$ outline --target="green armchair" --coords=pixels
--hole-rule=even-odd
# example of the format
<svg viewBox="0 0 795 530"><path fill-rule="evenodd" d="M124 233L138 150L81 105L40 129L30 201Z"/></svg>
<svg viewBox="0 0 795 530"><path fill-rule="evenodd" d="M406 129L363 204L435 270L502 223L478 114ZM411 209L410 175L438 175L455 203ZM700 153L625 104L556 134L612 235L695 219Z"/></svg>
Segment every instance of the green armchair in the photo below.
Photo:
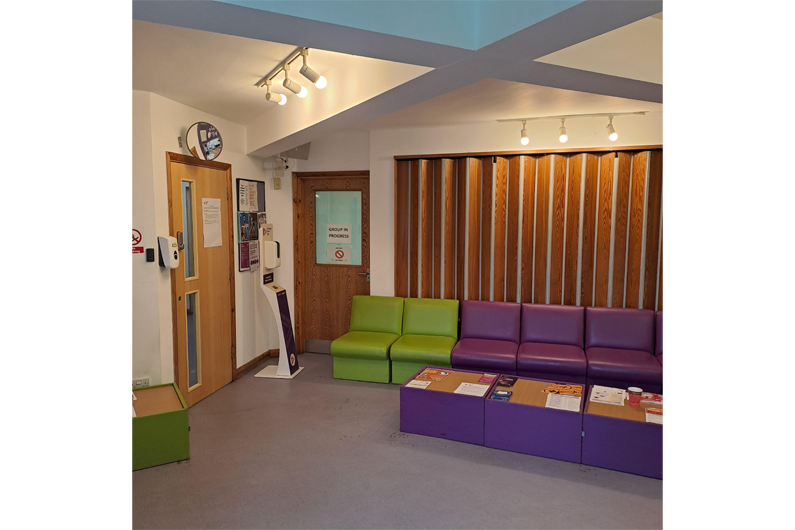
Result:
<svg viewBox="0 0 795 530"><path fill-rule="evenodd" d="M402 384L426 365L445 367L451 367L451 352L457 341L458 335L458 312L459 302L455 300L425 299L406 299L404 304L403 321L403 334L391 347L390 356L392 363L392 383Z"/></svg>
<svg viewBox="0 0 795 530"><path fill-rule="evenodd" d="M331 353L333 357L333 378L388 383L391 375L389 355L391 346L401 336L404 298L373 296L354 296L352 302L350 332L333 341L331 345Z"/></svg>

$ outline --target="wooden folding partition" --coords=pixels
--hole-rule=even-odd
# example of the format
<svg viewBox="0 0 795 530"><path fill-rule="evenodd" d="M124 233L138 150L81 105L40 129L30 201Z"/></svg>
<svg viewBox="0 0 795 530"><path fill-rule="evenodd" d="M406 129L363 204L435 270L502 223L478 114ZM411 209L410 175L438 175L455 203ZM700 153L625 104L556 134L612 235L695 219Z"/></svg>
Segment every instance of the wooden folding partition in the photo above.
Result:
<svg viewBox="0 0 795 530"><path fill-rule="evenodd" d="M474 155L446 155L395 158L395 296L481 300L662 309L662 146L644 146L610 151L603 150L532 153L478 153Z"/></svg>

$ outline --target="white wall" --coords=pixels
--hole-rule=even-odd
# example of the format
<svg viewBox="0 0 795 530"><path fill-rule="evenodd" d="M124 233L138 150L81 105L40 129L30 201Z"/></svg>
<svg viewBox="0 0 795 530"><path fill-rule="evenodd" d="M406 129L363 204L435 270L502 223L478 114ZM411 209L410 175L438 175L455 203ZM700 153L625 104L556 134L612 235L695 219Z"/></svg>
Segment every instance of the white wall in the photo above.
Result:
<svg viewBox="0 0 795 530"><path fill-rule="evenodd" d="M188 126L198 121L207 121L214 124L221 132L224 142L224 149L218 161L232 164L232 179L264 180L265 174L260 161L247 156L245 152L246 131L244 126L206 113L167 99L153 93L133 91L134 140L133 145L133 195L134 227L139 229L137 223L147 226L143 241L147 247L154 249L157 235L169 234L169 217L167 199L166 151L187 154L178 144L178 137L183 137ZM156 263L148 263L139 255L134 255L133 289L134 293L133 316L133 378L149 376L152 384L174 381L170 273ZM237 362L238 367L266 351L277 347L276 323L258 283L259 272L239 272L235 269L235 279ZM269 202L266 189L266 209ZM140 286L143 292L137 293Z"/></svg>

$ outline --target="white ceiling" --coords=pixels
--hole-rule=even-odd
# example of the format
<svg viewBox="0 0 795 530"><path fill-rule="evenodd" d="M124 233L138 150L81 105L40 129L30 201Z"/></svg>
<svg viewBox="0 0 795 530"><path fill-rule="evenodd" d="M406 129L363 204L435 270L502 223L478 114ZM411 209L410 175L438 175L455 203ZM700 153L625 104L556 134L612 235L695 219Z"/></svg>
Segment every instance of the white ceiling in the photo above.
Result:
<svg viewBox="0 0 795 530"><path fill-rule="evenodd" d="M587 113L650 111L662 111L662 104L653 103L621 98L492 79L485 79L363 124L357 128L358 130L440 126L471 123L493 122L499 119Z"/></svg>
<svg viewBox="0 0 795 530"><path fill-rule="evenodd" d="M571 46L540 58L536 60L545 63L659 84L663 84L663 21L660 13Z"/></svg>
<svg viewBox="0 0 795 530"><path fill-rule="evenodd" d="M298 71L300 60L291 71L291 78L306 86L310 92L305 100L300 101L279 85L284 76L279 74L272 91L289 94L287 107L278 109L278 105L264 101L265 90L253 85L295 49L295 46L134 20L133 25L133 89L152 92L195 108L241 124L248 124L268 112L282 111L291 105L301 105L310 109L315 88ZM387 89L427 72L430 68L313 49L310 53L309 63L313 69L327 77L329 84L328 92L333 87L342 87L377 71L380 80L386 80L386 85L380 88ZM380 93L363 94L364 100Z"/></svg>

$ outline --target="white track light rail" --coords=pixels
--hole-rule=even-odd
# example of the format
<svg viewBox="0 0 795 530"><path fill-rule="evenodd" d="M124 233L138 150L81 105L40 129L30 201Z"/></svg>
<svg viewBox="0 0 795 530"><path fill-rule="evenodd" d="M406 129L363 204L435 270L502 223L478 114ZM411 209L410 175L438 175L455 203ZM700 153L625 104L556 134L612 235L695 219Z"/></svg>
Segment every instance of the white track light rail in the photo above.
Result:
<svg viewBox="0 0 795 530"><path fill-rule="evenodd" d="M254 85L258 88L267 87L266 101L277 102L281 105L286 104L286 96L282 94L274 94L269 91L275 77L282 73L285 75L282 85L300 98L304 98L308 93L307 89L295 81L289 78L290 65L299 58L302 58L303 64L299 71L304 77L314 84L316 88L322 89L326 86L327 82L326 78L318 73L307 64L309 52L309 48L303 47L299 47L292 52L275 68ZM284 99L278 99L279 96Z"/></svg>
<svg viewBox="0 0 795 530"><path fill-rule="evenodd" d="M511 122L522 122L522 127L520 135L521 145L529 145L529 137L526 125L526 121L553 120L560 120L561 124L559 131L559 141L565 144L568 140L568 136L565 124L565 119L608 117L608 123L606 130L610 141L615 141L619 138L612 122L613 118L617 116L644 115L649 111L638 111L636 112L610 113L587 114L552 116L534 117L507 119L501 119L496 121L500 123Z"/></svg>

